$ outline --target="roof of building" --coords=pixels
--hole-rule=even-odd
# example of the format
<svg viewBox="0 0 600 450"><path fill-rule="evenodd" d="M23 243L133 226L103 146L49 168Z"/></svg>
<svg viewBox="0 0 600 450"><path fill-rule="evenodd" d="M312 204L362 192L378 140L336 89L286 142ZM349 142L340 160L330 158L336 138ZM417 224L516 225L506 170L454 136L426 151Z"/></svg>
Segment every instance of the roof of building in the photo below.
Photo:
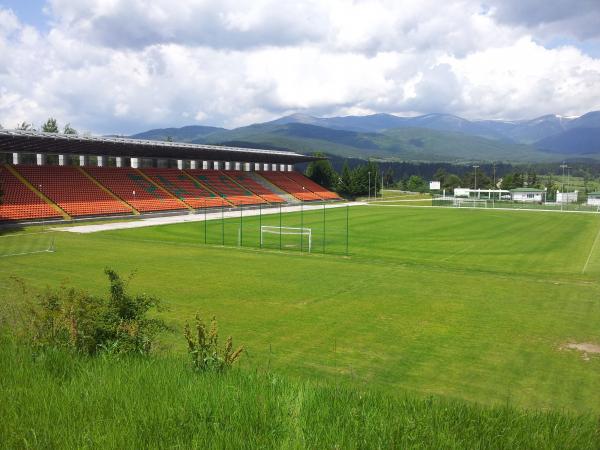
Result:
<svg viewBox="0 0 600 450"><path fill-rule="evenodd" d="M510 192L513 193L520 193L518 192L527 193L541 193L546 192L542 189L534 188L527 188L523 187L525 188L516 188L511 190Z"/></svg>
<svg viewBox="0 0 600 450"><path fill-rule="evenodd" d="M295 152L223 146L135 139L120 137L98 137L83 135L70 135L34 131L12 130L0 130L0 152L48 153L52 154L97 155L145 158L208 160L250 162L292 164L312 161L325 158L303 155Z"/></svg>

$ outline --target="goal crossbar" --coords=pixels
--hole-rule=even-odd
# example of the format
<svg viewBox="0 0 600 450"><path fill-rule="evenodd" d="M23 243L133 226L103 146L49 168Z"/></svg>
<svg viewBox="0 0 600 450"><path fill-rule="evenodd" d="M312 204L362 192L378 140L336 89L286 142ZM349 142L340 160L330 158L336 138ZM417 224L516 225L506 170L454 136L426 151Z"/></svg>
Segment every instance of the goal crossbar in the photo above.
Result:
<svg viewBox="0 0 600 450"><path fill-rule="evenodd" d="M307 236L308 240L308 250L310 253L312 246L312 228L298 227L273 226L263 225L260 229L260 235L261 247L265 241L263 236L266 232L268 234L287 235L302 235Z"/></svg>

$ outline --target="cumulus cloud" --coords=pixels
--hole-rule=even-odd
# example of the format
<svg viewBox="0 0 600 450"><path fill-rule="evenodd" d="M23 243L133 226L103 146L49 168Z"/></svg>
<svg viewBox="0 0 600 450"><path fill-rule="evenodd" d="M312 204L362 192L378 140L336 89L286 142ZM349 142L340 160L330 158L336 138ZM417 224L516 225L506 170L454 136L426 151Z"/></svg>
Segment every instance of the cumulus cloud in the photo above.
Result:
<svg viewBox="0 0 600 450"><path fill-rule="evenodd" d="M476 0L433 1L361 0L296 1L286 0L221 1L191 0L187 2L127 0L49 0L47 9L51 23L46 33L25 25L9 10L0 8L0 122L6 127L27 120L38 124L51 115L97 133L129 133L152 127L187 125L191 123L235 127L299 111L318 115L445 112L475 118L524 118L548 113L577 114L600 108L600 61L571 46L547 49L535 37L541 27L564 19L552 14L529 15L516 1L493 2L484 7ZM571 10L573 20L580 16Z"/></svg>

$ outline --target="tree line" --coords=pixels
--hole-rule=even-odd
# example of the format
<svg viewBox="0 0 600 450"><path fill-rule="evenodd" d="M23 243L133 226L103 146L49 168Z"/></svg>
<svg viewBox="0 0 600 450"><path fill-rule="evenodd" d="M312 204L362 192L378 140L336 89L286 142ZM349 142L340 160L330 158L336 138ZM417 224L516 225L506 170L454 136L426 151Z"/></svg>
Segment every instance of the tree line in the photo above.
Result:
<svg viewBox="0 0 600 450"><path fill-rule="evenodd" d="M509 190L525 187L547 189L547 198L551 200L556 198L556 192L562 190L559 181L553 173L548 171L546 175L539 175L534 168L521 168L503 164L501 175L495 164L475 168L471 166L455 166L459 169L454 173L452 164L441 164L428 178L417 173L403 172L401 176L396 175L394 163L376 163L371 161L359 163L345 160L338 174L329 158L312 162L305 169L306 176L321 185L347 198L370 195L376 196L383 187L393 189L424 193L429 192L429 180L439 181L442 190L451 191L457 188L486 189L498 189ZM591 175L583 169L584 182L593 179ZM411 163L403 163L402 169L411 167ZM325 157L325 154L318 153L314 156ZM412 164L413 169L420 165ZM432 165L428 163L427 170Z"/></svg>
<svg viewBox="0 0 600 450"><path fill-rule="evenodd" d="M41 125L39 131L45 132L50 133L60 133L60 131L57 120L51 116ZM15 127L16 130L27 131L38 131L33 125L34 124L24 121ZM78 134L78 131L72 127L70 123L66 123L63 128L62 131L63 134ZM0 129L3 129L2 125L0 123Z"/></svg>

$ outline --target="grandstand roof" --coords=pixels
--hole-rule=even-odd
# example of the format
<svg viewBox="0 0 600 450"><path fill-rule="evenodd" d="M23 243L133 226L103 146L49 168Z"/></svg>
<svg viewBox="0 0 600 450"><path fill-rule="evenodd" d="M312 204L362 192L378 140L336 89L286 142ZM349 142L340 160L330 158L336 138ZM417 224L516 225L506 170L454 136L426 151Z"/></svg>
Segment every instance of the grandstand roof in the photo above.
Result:
<svg viewBox="0 0 600 450"><path fill-rule="evenodd" d="M223 146L134 139L119 137L95 137L83 135L70 135L34 131L12 130L0 130L0 152L49 153L54 154L95 155L118 156L144 158L160 158L251 162L292 164L307 162L323 158L303 155L295 152Z"/></svg>

